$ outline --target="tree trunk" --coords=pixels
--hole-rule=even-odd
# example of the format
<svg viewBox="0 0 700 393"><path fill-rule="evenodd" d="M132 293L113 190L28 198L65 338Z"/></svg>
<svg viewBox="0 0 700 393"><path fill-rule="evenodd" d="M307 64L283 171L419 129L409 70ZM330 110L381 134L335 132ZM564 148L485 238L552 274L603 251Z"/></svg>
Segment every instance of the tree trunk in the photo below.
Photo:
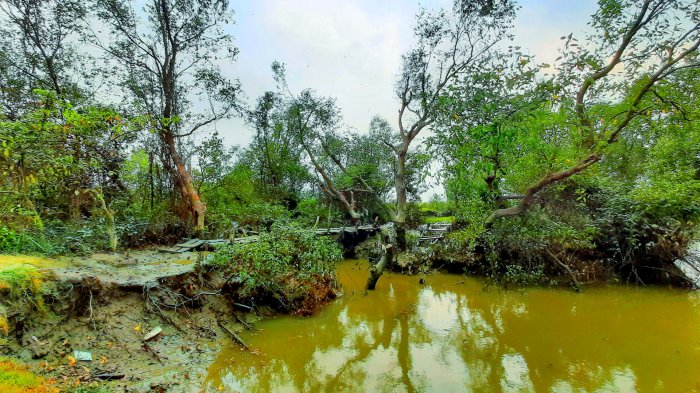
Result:
<svg viewBox="0 0 700 393"><path fill-rule="evenodd" d="M110 251L115 252L118 246L118 240L116 230L115 220L114 215L114 211L106 205L103 194L99 191L93 191L93 194L98 203L101 210L105 217L106 223L106 232L108 236L109 242L109 247Z"/></svg>
<svg viewBox="0 0 700 393"><path fill-rule="evenodd" d="M397 161L395 179L395 183L397 202L396 214L394 215L393 220L396 227L396 244L399 251L406 251L406 230L405 226L407 201L406 178L406 157L408 145L404 143L405 148L400 151L397 155Z"/></svg>
<svg viewBox="0 0 700 393"><path fill-rule="evenodd" d="M78 222L81 218L81 210L82 200L81 191L78 189L71 191L69 202L69 220L72 222Z"/></svg>
<svg viewBox="0 0 700 393"><path fill-rule="evenodd" d="M575 166L568 169L557 172L550 173L543 177L536 183L527 189L520 202L517 206L506 208L496 209L487 220L485 224L486 228L491 228L498 218L520 215L527 211L535 200L535 197L537 193L550 185L569 178L574 175L584 170L599 161L601 156L595 153L590 155L581 161Z"/></svg>
<svg viewBox="0 0 700 393"><path fill-rule="evenodd" d="M383 273L386 268L388 264L393 258L394 253L394 249L393 245L389 243L389 236L384 233L380 234L382 240L382 244L383 254L379 261L376 265L371 267L370 272L366 286L366 290L374 290L377 282Z"/></svg>
<svg viewBox="0 0 700 393"><path fill-rule="evenodd" d="M180 154L178 153L174 136L172 132L166 131L164 134L165 141L168 146L170 155L175 166L181 185L181 190L183 198L189 203L195 226L195 232L199 235L204 229L204 221L206 209L206 205L201 200L195 188L191 177Z"/></svg>
<svg viewBox="0 0 700 393"><path fill-rule="evenodd" d="M112 211L108 209L105 211L106 223L106 231L108 236L109 242L109 249L114 253L117 249L118 245L118 241L115 224L114 215Z"/></svg>

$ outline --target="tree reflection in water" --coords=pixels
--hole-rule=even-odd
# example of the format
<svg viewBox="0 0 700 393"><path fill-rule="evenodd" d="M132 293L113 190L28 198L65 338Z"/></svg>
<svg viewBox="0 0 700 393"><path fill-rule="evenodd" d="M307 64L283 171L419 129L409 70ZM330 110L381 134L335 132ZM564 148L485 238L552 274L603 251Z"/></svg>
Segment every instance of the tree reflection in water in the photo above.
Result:
<svg viewBox="0 0 700 393"><path fill-rule="evenodd" d="M210 369L204 390L213 390L221 386L227 391L256 392L437 392L492 391L692 391L700 388L700 302L698 293L664 289L617 287L591 288L580 294L558 289L504 290L492 287L485 289L482 281L454 275L436 274L429 276L427 285L420 286L416 277L388 275L374 292L364 296L360 287L366 277L366 263L346 261L338 270L346 295L311 318L283 317L259 323L261 330L243 337L261 354L251 354L232 346L223 350Z"/></svg>

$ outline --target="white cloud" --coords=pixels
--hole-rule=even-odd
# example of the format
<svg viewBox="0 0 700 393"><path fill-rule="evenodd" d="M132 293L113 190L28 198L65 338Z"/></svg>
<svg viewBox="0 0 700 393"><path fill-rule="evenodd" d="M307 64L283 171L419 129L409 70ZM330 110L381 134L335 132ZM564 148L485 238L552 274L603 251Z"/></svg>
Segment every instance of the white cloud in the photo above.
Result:
<svg viewBox="0 0 700 393"><path fill-rule="evenodd" d="M287 64L288 75L291 87L297 91L310 87L322 94L335 96L343 110L347 123L359 129L365 129L372 114L376 112L386 115L393 114L395 104L392 91L394 75L398 67L401 53L405 48L408 41L402 34L402 19L395 16L385 16L360 7L357 3L315 0L300 2L263 2L263 9L266 15L265 27L273 33L277 40L276 44L280 48L279 59Z"/></svg>

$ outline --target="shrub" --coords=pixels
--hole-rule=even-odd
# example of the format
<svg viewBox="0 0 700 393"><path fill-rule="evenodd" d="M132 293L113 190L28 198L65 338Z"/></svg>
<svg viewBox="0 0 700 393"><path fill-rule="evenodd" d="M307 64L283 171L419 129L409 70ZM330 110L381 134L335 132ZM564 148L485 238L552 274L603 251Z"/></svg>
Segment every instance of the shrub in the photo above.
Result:
<svg viewBox="0 0 700 393"><path fill-rule="evenodd" d="M329 221L331 226L335 225L337 223L342 223L343 219L343 213L337 207L333 206L330 207L314 197L310 197L301 200L298 204L295 212L296 220L303 224L310 225L315 225L318 217L319 219L319 226L324 227L329 226Z"/></svg>
<svg viewBox="0 0 700 393"><path fill-rule="evenodd" d="M528 268L517 264L513 264L505 266L505 270L503 274L494 275L490 277L491 281L506 288L511 287L545 286L551 285L555 285L556 281L550 279L545 274L543 265Z"/></svg>
<svg viewBox="0 0 700 393"><path fill-rule="evenodd" d="M342 257L341 249L336 242L326 237L317 236L314 231L295 226L276 223L269 232L261 233L257 242L223 246L211 255L207 264L224 269L237 278L241 285L237 294L244 298L264 299L278 309L303 313L312 311L314 297L325 291L323 296L327 297L335 282L334 266Z"/></svg>
<svg viewBox="0 0 700 393"><path fill-rule="evenodd" d="M405 216L406 215L405 221L407 228L416 228L423 223L424 216L425 216L419 205L415 203L409 203L406 208Z"/></svg>
<svg viewBox="0 0 700 393"><path fill-rule="evenodd" d="M59 249L42 231L14 230L6 226L0 226L0 253L8 253L12 254L21 253L35 253L52 254L56 253Z"/></svg>
<svg viewBox="0 0 700 393"><path fill-rule="evenodd" d="M242 208L236 217L240 224L249 226L266 228L271 226L277 220L288 218L290 213L286 207L278 204L262 203L253 203Z"/></svg>

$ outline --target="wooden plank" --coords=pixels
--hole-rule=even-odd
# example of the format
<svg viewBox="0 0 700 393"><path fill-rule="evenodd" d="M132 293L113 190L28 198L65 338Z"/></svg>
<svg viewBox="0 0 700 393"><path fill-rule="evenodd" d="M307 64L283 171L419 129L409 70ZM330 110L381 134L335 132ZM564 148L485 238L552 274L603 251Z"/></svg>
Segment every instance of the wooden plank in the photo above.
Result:
<svg viewBox="0 0 700 393"><path fill-rule="evenodd" d="M158 248L159 253L160 252L175 253L181 253L189 250L189 248L185 248L174 246L176 247L164 247Z"/></svg>
<svg viewBox="0 0 700 393"><path fill-rule="evenodd" d="M229 244L230 242L229 240L223 239L214 239L212 240L206 240L205 243L211 245L225 244Z"/></svg>
<svg viewBox="0 0 700 393"><path fill-rule="evenodd" d="M177 247L188 248L195 248L200 246L206 242L204 240L196 239L192 239L184 243L178 244L176 244Z"/></svg>
<svg viewBox="0 0 700 393"><path fill-rule="evenodd" d="M199 240L200 239L193 238L195 239L190 239L183 243L180 243L175 246L182 247L190 247L190 243L191 244Z"/></svg>
<svg viewBox="0 0 700 393"><path fill-rule="evenodd" d="M419 240L426 240L437 239L441 239L445 237L443 236L423 236L419 237Z"/></svg>
<svg viewBox="0 0 700 393"><path fill-rule="evenodd" d="M256 234L255 236L251 236L239 238L234 239L234 243L242 244L247 243L254 242L258 240L258 236Z"/></svg>

